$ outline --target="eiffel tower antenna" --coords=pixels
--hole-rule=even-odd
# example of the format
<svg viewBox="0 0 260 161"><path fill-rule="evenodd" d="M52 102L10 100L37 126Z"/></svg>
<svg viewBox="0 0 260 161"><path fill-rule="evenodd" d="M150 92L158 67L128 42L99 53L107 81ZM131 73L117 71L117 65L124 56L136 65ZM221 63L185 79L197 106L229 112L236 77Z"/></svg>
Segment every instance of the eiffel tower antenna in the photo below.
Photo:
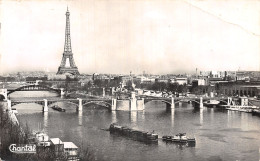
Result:
<svg viewBox="0 0 260 161"><path fill-rule="evenodd" d="M70 13L68 9L68 5L67 7L67 10L65 16L66 14L66 22L65 35L65 39L64 50L62 60L60 66L59 66L57 74L62 74L69 73L75 75L79 75L79 72L77 66L75 64L72 51L71 45L70 28L70 17L69 19ZM67 58L69 61L69 67L65 67Z"/></svg>

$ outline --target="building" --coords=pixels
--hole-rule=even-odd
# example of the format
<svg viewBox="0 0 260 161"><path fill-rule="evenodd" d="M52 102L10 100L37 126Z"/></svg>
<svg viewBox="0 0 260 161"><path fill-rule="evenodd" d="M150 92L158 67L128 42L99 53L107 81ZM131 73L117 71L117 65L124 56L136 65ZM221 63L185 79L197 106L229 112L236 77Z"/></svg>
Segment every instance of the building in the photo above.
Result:
<svg viewBox="0 0 260 161"><path fill-rule="evenodd" d="M50 141L50 148L53 153L55 158L59 158L64 157L64 143L58 138L51 138Z"/></svg>
<svg viewBox="0 0 260 161"><path fill-rule="evenodd" d="M171 81L169 82L174 83L178 83L180 85L188 84L188 78L182 77L178 77L180 78L175 78L171 79Z"/></svg>
<svg viewBox="0 0 260 161"><path fill-rule="evenodd" d="M241 82L240 82L224 82L216 84L216 89L219 94L231 96L244 96L255 97L260 95L260 83Z"/></svg>
<svg viewBox="0 0 260 161"><path fill-rule="evenodd" d="M35 141L37 144L37 146L42 146L47 147L45 146L50 146L51 143L49 137L46 133L41 132L37 132L35 136Z"/></svg>
<svg viewBox="0 0 260 161"><path fill-rule="evenodd" d="M77 161L78 159L78 147L72 142L63 142L64 146L64 153L67 159L68 160L73 161Z"/></svg>

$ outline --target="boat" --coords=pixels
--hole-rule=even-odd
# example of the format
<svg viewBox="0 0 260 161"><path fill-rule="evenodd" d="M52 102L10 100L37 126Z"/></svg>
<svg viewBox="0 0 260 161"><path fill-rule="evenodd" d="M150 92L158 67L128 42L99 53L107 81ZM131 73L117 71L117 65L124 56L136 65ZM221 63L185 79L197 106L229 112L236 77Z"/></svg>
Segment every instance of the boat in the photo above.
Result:
<svg viewBox="0 0 260 161"><path fill-rule="evenodd" d="M17 112L16 108L11 108L11 109L14 114L18 114L18 110Z"/></svg>
<svg viewBox="0 0 260 161"><path fill-rule="evenodd" d="M190 138L186 136L186 133L179 133L179 134L172 136L164 136L162 137L163 141L167 141L179 143L195 143L196 141L196 139L194 138Z"/></svg>
<svg viewBox="0 0 260 161"><path fill-rule="evenodd" d="M239 108L238 111L241 112L247 112L247 109L243 108Z"/></svg>
<svg viewBox="0 0 260 161"><path fill-rule="evenodd" d="M66 112L66 110L56 105L55 105L51 107L53 108L51 109L57 110L55 111Z"/></svg>
<svg viewBox="0 0 260 161"><path fill-rule="evenodd" d="M239 107L231 106L232 107L227 108L227 110L234 111L238 111L239 109Z"/></svg>
<svg viewBox="0 0 260 161"><path fill-rule="evenodd" d="M135 140L148 143L158 143L158 134L156 134L153 132L147 132L134 129L128 128L130 127L122 126L118 125L113 123L113 124L110 125L109 129L110 133L115 134L116 134L130 138L134 140Z"/></svg>
<svg viewBox="0 0 260 161"><path fill-rule="evenodd" d="M252 111L252 115L256 115L260 116L260 110L259 109L255 109L253 110Z"/></svg>
<svg viewBox="0 0 260 161"><path fill-rule="evenodd" d="M172 136L164 136L162 137L163 141L172 141Z"/></svg>
<svg viewBox="0 0 260 161"><path fill-rule="evenodd" d="M204 103L205 106L210 108L217 107L218 104L219 106L220 101L216 100L210 100Z"/></svg>
<svg viewBox="0 0 260 161"><path fill-rule="evenodd" d="M244 112L248 113L252 113L253 110L251 109L246 109L246 111Z"/></svg>
<svg viewBox="0 0 260 161"><path fill-rule="evenodd" d="M240 97L238 98L233 98L231 102L230 101L230 105L225 105L225 106L227 110L236 111L245 112L249 113L252 112L253 109L257 109L260 108L254 105L248 105L252 103L249 102L249 99L246 97Z"/></svg>
<svg viewBox="0 0 260 161"><path fill-rule="evenodd" d="M249 100L248 100L250 105L256 106L260 107L260 98L249 98Z"/></svg>

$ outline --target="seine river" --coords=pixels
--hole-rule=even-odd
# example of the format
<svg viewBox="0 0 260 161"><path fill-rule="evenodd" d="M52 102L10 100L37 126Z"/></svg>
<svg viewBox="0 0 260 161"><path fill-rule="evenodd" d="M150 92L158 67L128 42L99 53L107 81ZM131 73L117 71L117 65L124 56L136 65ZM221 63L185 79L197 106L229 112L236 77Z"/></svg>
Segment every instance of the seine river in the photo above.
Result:
<svg viewBox="0 0 260 161"><path fill-rule="evenodd" d="M65 113L55 111L49 108L49 112L43 114L41 105L35 104L20 104L15 106L18 111L18 118L22 124L28 123L32 130L44 129L51 138L59 137L63 141L71 141L78 145L83 145L83 147L90 147L96 157L96 160L112 161L138 161L181 160L186 161L195 160L199 161L214 160L226 160L230 161L235 160L258 161L260 149L260 118L249 113L221 110L203 107L205 109L194 109L191 104L184 103L180 106L177 104L175 109L171 111L166 111L166 107L164 103L158 102L150 102L145 105L145 111L138 112L110 111L103 107L97 106L84 106L82 112L76 112L76 106L60 102L58 105L66 109ZM186 132L188 136L196 136L196 143L195 147L190 147L172 143L166 143L161 140L156 145L146 144L123 137L110 134L108 131L102 130L108 128L111 123L116 123L127 126L146 131L154 131L161 137L164 135L173 135L182 132ZM30 97L34 96L45 97L56 96L56 94L48 92L16 92L11 95L11 99L15 97Z"/></svg>

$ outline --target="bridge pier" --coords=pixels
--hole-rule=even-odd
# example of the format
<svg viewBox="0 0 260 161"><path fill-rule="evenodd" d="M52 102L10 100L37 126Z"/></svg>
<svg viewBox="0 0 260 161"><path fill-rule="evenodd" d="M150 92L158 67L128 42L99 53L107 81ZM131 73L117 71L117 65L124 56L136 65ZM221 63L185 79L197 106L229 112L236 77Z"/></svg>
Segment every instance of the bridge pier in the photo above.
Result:
<svg viewBox="0 0 260 161"><path fill-rule="evenodd" d="M103 88L103 97L105 97L105 88Z"/></svg>
<svg viewBox="0 0 260 161"><path fill-rule="evenodd" d="M7 100L7 111L11 111L11 100Z"/></svg>
<svg viewBox="0 0 260 161"><path fill-rule="evenodd" d="M136 101L135 92L131 92L131 96L130 107L130 111L136 111L137 110L136 105Z"/></svg>
<svg viewBox="0 0 260 161"><path fill-rule="evenodd" d="M230 106L231 104L232 98L230 97L228 97L228 101L227 105Z"/></svg>
<svg viewBox="0 0 260 161"><path fill-rule="evenodd" d="M182 107L182 102L180 100L179 105L179 107Z"/></svg>
<svg viewBox="0 0 260 161"><path fill-rule="evenodd" d="M112 87L111 92L112 96L113 96L115 91L115 87Z"/></svg>
<svg viewBox="0 0 260 161"><path fill-rule="evenodd" d="M64 88L60 88L60 95L62 96L66 95L65 94Z"/></svg>
<svg viewBox="0 0 260 161"><path fill-rule="evenodd" d="M47 99L42 99L44 100L43 111L44 112L48 112L48 103Z"/></svg>
<svg viewBox="0 0 260 161"><path fill-rule="evenodd" d="M76 98L80 101L79 102L78 106L77 111L82 111L83 107L82 103L82 99L80 98Z"/></svg>
<svg viewBox="0 0 260 161"><path fill-rule="evenodd" d="M142 102L143 106L142 104L143 109L141 110L145 110L145 105L144 98L142 98Z"/></svg>
<svg viewBox="0 0 260 161"><path fill-rule="evenodd" d="M4 101L6 101L8 97L7 96L7 89L1 89L0 91L0 95L3 95L4 97Z"/></svg>
<svg viewBox="0 0 260 161"><path fill-rule="evenodd" d="M200 108L203 108L203 99L204 98L200 97Z"/></svg>

